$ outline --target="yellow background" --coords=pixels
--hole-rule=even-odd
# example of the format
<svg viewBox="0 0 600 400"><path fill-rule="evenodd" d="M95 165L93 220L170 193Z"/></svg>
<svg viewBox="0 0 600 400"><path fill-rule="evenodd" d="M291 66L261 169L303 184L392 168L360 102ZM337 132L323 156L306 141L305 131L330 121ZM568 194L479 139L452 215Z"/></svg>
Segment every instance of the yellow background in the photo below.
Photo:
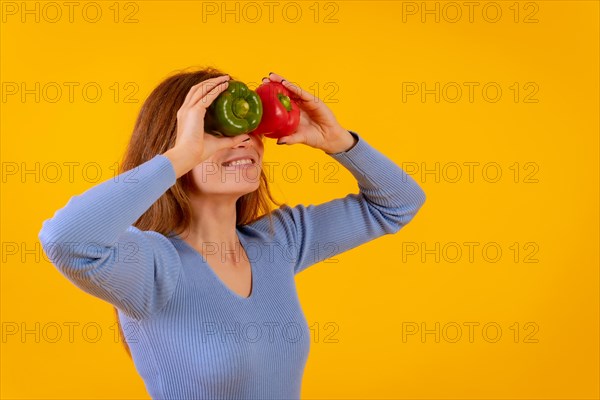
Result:
<svg viewBox="0 0 600 400"><path fill-rule="evenodd" d="M114 23L113 2L100 2L103 18L95 24L82 19L80 2L71 24L66 14L55 23L3 13L1 48L1 82L25 82L28 88L56 81L65 91L57 103L12 94L1 101L2 166L79 162L73 183L64 176L58 182L2 173L2 255L1 288L2 337L1 398L148 398L144 385L114 334L112 307L72 286L41 254L37 236L43 220L95 183L82 179L81 166L92 161L102 166L102 181L113 176L112 166L120 160L142 101L165 76L189 66L213 65L246 82L257 82L271 70L305 87L319 88L321 97L334 92L328 103L343 126L356 131L395 162L445 168L448 176L414 175L428 195L426 204L411 223L395 235L388 235L335 257L338 262L315 264L296 278L308 324L321 335L313 342L303 381L302 398L372 398L425 399L444 398L595 399L599 398L598 265L598 109L598 1L557 1L519 2L519 22L514 21L514 2L499 1L503 16L496 24L483 19L480 5L469 23L466 5L461 20L455 23L412 15L402 22L402 1L348 1L316 3L320 13L315 23L314 2L299 2L303 17L296 23L286 21L279 10L271 23L266 14L257 22L209 15L203 23L203 4L191 1L156 1L120 2L119 22ZM268 140L264 161L298 161L303 167L303 178L294 184L276 174L272 188L278 198L291 204L319 203L357 191L356 183L345 169L336 173L340 183L314 182L310 166L316 161L324 174L329 157L303 146L278 146ZM403 82L426 83L428 88L453 82L480 82L472 103L465 92L458 102L411 96L402 102ZM479 242L473 263L465 253L454 263L451 245L437 263L433 256L408 255L402 250L412 242L428 247ZM463 338L452 344L453 328L436 344L433 335L402 338L403 322L463 326ZM78 89L70 103L64 82L98 82L104 93L96 104L85 100ZM503 177L496 183L487 182L480 173L486 163L499 163ZM480 88L495 81L504 92L496 103L484 101ZM484 260L480 249L487 243L497 243L504 253L497 263ZM502 327L502 338L493 344L484 339L480 329L490 322ZM95 343L83 337L82 326L97 323L103 336ZM37 344L34 335L7 335L9 328L22 325L43 335ZM528 81L537 84L536 103L523 102ZM537 246L536 263L525 263L528 241ZM132 104L124 101L128 81L139 89ZM452 163L463 165L463 178L451 183ZM527 162L537 167L535 182L525 182ZM468 162L480 163L472 183L466 177ZM471 344L465 323L479 323ZM56 336L55 325L63 326L62 338L53 343L46 339ZM76 323L73 343L67 339L68 322ZM517 82L521 89L517 103L509 86ZM116 81L121 90L117 103L110 88ZM536 23L523 22L537 5ZM123 23L126 14L135 11L136 23ZM517 262L513 259L513 243L521 247ZM514 323L519 323L519 340L514 341ZM332 13L337 22L324 23L325 16ZM514 163L518 163L520 176L514 182Z"/></svg>

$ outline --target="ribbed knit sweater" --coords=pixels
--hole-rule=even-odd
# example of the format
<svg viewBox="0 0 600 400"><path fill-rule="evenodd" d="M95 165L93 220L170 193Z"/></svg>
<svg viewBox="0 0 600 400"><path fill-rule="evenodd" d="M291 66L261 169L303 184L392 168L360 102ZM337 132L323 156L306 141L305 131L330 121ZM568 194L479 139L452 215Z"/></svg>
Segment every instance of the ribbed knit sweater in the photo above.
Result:
<svg viewBox="0 0 600 400"><path fill-rule="evenodd" d="M425 194L418 184L395 163L368 143L354 131L349 131L358 141L347 151L329 155L350 171L357 181L359 191L316 205L282 206L272 211L274 236L269 233L269 222L266 215L250 224L236 227L237 234L251 264L252 288L248 298L232 291L215 273L200 252L176 235L141 230L133 226L136 220L176 182L176 173L168 157L158 154L138 167L105 181L70 199L53 217L44 221L39 236L44 251L62 274L80 289L117 307L120 321L136 368L153 399L300 399L302 379L311 341L309 328L300 304L295 285L294 275L310 266L386 234L394 234L411 220L425 201Z"/></svg>

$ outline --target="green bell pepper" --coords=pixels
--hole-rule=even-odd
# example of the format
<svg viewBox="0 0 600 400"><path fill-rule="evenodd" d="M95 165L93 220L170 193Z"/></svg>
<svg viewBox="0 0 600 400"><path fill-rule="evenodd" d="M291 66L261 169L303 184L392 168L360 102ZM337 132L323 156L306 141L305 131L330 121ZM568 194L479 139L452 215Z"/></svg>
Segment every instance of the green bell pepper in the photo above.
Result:
<svg viewBox="0 0 600 400"><path fill-rule="evenodd" d="M205 117L205 131L216 136L235 136L250 132L258 126L262 118L263 110L261 99L255 91L249 89L243 82L230 80L227 87L211 104L208 108Z"/></svg>

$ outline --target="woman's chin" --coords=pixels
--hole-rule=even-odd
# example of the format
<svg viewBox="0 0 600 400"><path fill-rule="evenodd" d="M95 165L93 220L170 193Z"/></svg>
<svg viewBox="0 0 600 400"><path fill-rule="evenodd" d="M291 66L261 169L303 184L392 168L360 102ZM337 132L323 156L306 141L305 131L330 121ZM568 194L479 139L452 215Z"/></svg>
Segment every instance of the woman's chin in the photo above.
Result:
<svg viewBox="0 0 600 400"><path fill-rule="evenodd" d="M259 186L258 182L233 182L227 184L219 194L227 195L226 194L241 196L251 193L257 190Z"/></svg>

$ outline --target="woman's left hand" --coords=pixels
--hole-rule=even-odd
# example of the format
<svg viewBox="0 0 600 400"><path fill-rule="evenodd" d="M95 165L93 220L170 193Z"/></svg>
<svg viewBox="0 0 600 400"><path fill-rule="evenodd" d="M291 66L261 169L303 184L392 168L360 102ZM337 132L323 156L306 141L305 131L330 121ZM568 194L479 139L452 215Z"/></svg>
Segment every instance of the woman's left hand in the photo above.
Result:
<svg viewBox="0 0 600 400"><path fill-rule="evenodd" d="M263 82L273 81L282 83L291 93L291 99L297 103L300 109L300 120L298 128L295 133L279 138L277 144L291 144L302 143L314 148L320 149L330 154L347 151L356 143L356 139L345 129L338 123L332 111L327 107L323 101L299 87L286 80L281 76L271 72L268 78L263 78Z"/></svg>

